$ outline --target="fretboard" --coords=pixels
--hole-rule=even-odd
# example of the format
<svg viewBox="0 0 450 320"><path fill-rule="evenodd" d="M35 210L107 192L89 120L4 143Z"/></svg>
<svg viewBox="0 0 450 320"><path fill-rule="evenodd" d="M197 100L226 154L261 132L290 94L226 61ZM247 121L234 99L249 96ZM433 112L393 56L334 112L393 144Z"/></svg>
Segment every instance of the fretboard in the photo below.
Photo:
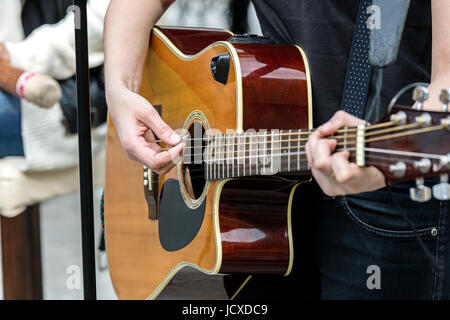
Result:
<svg viewBox="0 0 450 320"><path fill-rule="evenodd" d="M294 131L280 131L262 132L256 133L229 134L214 136L209 148L207 147L205 153L206 157L205 161L206 179L213 180L233 177L237 177L261 175L272 175L283 172L299 171L308 171L309 167L305 151L305 146L308 136L300 130Z"/></svg>
<svg viewBox="0 0 450 320"><path fill-rule="evenodd" d="M423 142L424 137L435 143L438 136L443 136L442 141L448 141L447 135L449 130L450 116L445 113L431 113L418 111L403 107L396 107L398 112L390 114L389 121L366 126L362 124L355 127L343 127L327 138L335 140L335 146L333 152L348 151L349 161L360 167L373 166L379 170L392 182L406 181L410 178L435 176L439 174L446 176L450 167L450 155L446 144L442 143L442 150L433 150L434 145ZM203 132L195 137L186 136L182 139L186 145L184 149L183 162L192 175L202 175L201 179L214 180L236 177L300 173L301 175L311 173L305 148L310 137L314 130L275 130L254 132L218 134L203 136ZM413 142L421 144L413 148L409 147Z"/></svg>
<svg viewBox="0 0 450 320"><path fill-rule="evenodd" d="M200 161L204 166L205 178L208 180L215 180L234 177L239 177L265 175L273 175L283 173L308 173L310 169L305 150L305 146L312 131L306 129L300 130L274 130L263 132L230 133L206 136L204 139L203 149L201 145L188 147L185 151L184 162L188 159ZM347 149L347 139L343 138L339 149ZM189 152L193 152L197 157L193 157ZM197 156L202 153L201 157Z"/></svg>

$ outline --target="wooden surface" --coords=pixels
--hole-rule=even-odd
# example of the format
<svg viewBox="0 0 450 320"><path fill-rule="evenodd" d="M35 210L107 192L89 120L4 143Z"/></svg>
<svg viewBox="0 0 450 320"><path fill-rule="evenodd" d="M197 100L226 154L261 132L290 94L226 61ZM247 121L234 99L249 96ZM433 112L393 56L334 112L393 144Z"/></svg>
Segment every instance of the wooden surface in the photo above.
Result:
<svg viewBox="0 0 450 320"><path fill-rule="evenodd" d="M215 187L215 183L211 184L208 193L205 218L197 236L184 250L169 252L162 248L158 239L158 221L150 221L147 216L147 207L142 187L142 166L126 157L110 120L108 132L105 203L106 216L105 222L108 259L112 280L118 297L122 299L144 299L149 297L165 279L170 280L168 274L179 262L189 262L207 270L213 270L217 259L212 209ZM193 110L200 110L207 116L210 126L220 129L234 128L236 124L236 89L234 72L230 72L229 80L227 85L212 81L210 70L210 61L216 55L227 52L227 48L222 45L213 47L195 60L185 61L176 56L157 37L153 36L149 56L145 64L142 90L142 94L154 104L161 104L163 118L172 128L182 128L185 120ZM160 187L167 178L178 179L177 170L173 169L170 173L160 178Z"/></svg>
<svg viewBox="0 0 450 320"><path fill-rule="evenodd" d="M294 46L278 45L259 45L244 43L233 43L241 60L243 95L243 130L252 129L256 130L263 129L309 129L309 108L306 65L298 48Z"/></svg>
<svg viewBox="0 0 450 320"><path fill-rule="evenodd" d="M215 43L195 57L187 56L170 44L170 39L159 31L153 31L148 57L145 62L141 94L154 105L161 105L162 118L174 129L180 129L194 110L207 120L207 127L215 128L214 134L227 132L227 129L241 130L245 128L307 128L309 124L305 64L291 61L296 70L288 74L290 78L284 83L278 80L290 64L278 62L285 57L282 52L265 52L261 57L263 63L258 64L259 56L252 46L236 46L237 50L227 43ZM163 249L159 241L158 220L148 220L148 212L142 185L142 165L127 158L111 121L109 121L108 130L105 201L105 222L107 251L111 277L118 297L122 299L136 299L155 298L184 265L195 265L206 271L219 272L222 255L222 246L216 244L216 236L220 233L214 205L218 181L211 181L207 190L205 215L197 237L183 249L169 252ZM230 71L226 85L212 79L210 66L212 58L225 53L230 54ZM183 179L175 167L167 174L160 177L160 194L165 181L170 178L181 181L182 191L188 199L189 194L184 186ZM204 36L201 42L189 42L189 52L199 52L205 40ZM291 46L287 57L301 59L301 52ZM249 76L249 81L243 85L248 92L247 97L242 93L241 79ZM265 105L257 96L262 89L262 97L271 97ZM189 36L174 40L172 31L172 41L189 41ZM292 93L283 104L277 99ZM263 67L277 59L273 67ZM200 291L204 299L211 298ZM251 112L244 113L246 108L250 108ZM207 39L211 44L215 39ZM186 46L179 44L186 51ZM244 73L240 74L241 67Z"/></svg>
<svg viewBox="0 0 450 320"><path fill-rule="evenodd" d="M418 177L423 177L425 178L437 176L440 174L450 173L450 167L441 166L439 159L429 159L431 162L430 170L426 172L421 172L419 167L414 166L416 162L427 157L427 154L445 156L450 154L450 129L443 129L417 134L409 135L405 134L412 131L426 130L428 126L422 127L418 126L412 127L407 126L416 123L416 117L422 116L425 112L431 116L431 123L428 127L441 126L441 120L449 117L449 113L424 111L418 111L407 107L395 106L391 111L393 115L400 111L404 112L407 117L406 126L395 125L389 127L381 128L386 130L395 129L395 131L385 133L375 134L372 130L370 136L366 136L366 149L370 148L379 149L396 152L400 151L416 153L421 153L416 156L412 156L405 154L381 154L377 152L366 151L366 164L377 167L383 174L389 183L397 183L411 181ZM389 166L396 164L398 162L404 162L406 167L405 174L400 177L394 175ZM384 134L387 138L377 141L370 142L371 139L382 138ZM393 134L398 134L398 137L388 137ZM434 167L440 168L435 172L432 168ZM389 121L389 116L383 121L384 122ZM381 129L377 132L384 132Z"/></svg>
<svg viewBox="0 0 450 320"><path fill-rule="evenodd" d="M187 266L174 276L174 277L164 290L158 297L157 300L181 300L185 299L192 300L201 300L206 298L209 300L228 300L229 298L224 286L223 279L223 275L207 275Z"/></svg>
<svg viewBox="0 0 450 320"><path fill-rule="evenodd" d="M200 28L178 27L162 26L157 27L163 32L174 45L186 55L193 55L197 53L211 44L216 41L225 41L233 35L231 33L222 29Z"/></svg>
<svg viewBox="0 0 450 320"><path fill-rule="evenodd" d="M40 300L43 298L40 231L39 212L39 204L26 208L26 211L13 218L9 218L1 217L2 258L3 264L3 287L5 300Z"/></svg>
<svg viewBox="0 0 450 320"><path fill-rule="evenodd" d="M289 227L288 215L290 194L297 182L274 177L257 177L251 178L232 180L225 184L222 193L219 210L220 228L222 243L223 257L221 273L253 274L257 273L268 274L284 274L288 271L290 258Z"/></svg>

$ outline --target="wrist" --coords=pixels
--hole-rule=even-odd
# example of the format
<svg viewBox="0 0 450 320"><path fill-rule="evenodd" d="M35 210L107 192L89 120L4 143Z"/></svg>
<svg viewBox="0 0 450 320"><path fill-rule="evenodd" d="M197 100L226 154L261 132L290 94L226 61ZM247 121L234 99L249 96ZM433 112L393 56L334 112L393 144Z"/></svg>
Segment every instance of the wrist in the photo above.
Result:
<svg viewBox="0 0 450 320"><path fill-rule="evenodd" d="M450 88L450 74L446 73L441 73L434 76L428 88L429 90L429 99L424 102L424 109L431 111L438 111L438 112L442 110L442 104L439 99L441 90L446 88Z"/></svg>

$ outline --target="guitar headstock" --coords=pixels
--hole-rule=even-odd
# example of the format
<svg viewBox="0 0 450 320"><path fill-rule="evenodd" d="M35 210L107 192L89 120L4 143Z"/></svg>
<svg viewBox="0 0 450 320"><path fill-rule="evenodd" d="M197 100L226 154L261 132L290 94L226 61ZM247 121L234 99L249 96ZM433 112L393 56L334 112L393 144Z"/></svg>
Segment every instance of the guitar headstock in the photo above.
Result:
<svg viewBox="0 0 450 320"><path fill-rule="evenodd" d="M450 89L443 90L441 94L442 112L437 112L422 110L423 102L427 99L428 93L424 87L414 89L413 97L416 102L416 108L411 108L400 106L393 106L384 122L366 127L364 131L364 164L377 167L385 176L388 182L393 183L416 180L417 187L410 190L410 195L413 201L424 202L430 200L432 196L440 200L450 200L450 187L448 179L450 172L450 114L447 112L450 94ZM424 178L439 176L441 181L432 189L424 185ZM358 156L358 143L356 152Z"/></svg>

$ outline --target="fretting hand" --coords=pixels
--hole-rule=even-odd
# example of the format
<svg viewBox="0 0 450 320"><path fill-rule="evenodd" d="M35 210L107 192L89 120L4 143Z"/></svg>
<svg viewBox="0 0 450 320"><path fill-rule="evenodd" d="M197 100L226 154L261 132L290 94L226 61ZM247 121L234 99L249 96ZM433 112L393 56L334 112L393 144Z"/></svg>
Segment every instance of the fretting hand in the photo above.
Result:
<svg viewBox="0 0 450 320"><path fill-rule="evenodd" d="M379 170L374 167L362 168L354 163L349 162L349 151L341 151L333 153L337 145L337 141L333 139L327 138L341 128L347 126L357 126L365 123L364 121L353 116L343 111L338 111L329 121L321 126L314 132L310 136L306 145L306 152L313 176L326 195L331 196L345 195L371 191L381 188L385 186L385 180L383 175Z"/></svg>

